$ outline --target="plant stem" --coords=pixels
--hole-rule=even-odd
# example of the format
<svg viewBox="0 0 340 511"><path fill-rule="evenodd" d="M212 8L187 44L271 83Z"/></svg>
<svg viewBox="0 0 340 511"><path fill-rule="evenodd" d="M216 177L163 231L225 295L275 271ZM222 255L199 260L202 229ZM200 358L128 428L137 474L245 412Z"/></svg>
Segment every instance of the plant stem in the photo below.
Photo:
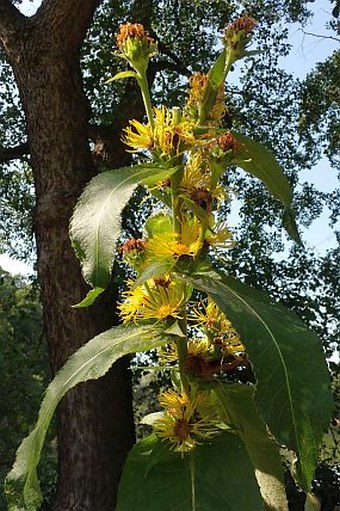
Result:
<svg viewBox="0 0 340 511"><path fill-rule="evenodd" d="M190 384L187 375L185 371L185 365L188 353L187 346L187 335L184 337L180 337L176 338L176 344L178 357L179 369L179 373L181 382L182 390L190 398ZM182 330L186 333L187 329L187 323L185 314L183 319L179 321L179 326L180 324Z"/></svg>
<svg viewBox="0 0 340 511"><path fill-rule="evenodd" d="M145 109L152 133L154 132L155 127L153 115L149 89L146 72L146 69L145 71L137 72L137 81L141 91Z"/></svg>
<svg viewBox="0 0 340 511"><path fill-rule="evenodd" d="M224 81L225 81L228 74L231 68L231 67L236 60L234 55L229 51L227 54L225 66L224 71Z"/></svg>

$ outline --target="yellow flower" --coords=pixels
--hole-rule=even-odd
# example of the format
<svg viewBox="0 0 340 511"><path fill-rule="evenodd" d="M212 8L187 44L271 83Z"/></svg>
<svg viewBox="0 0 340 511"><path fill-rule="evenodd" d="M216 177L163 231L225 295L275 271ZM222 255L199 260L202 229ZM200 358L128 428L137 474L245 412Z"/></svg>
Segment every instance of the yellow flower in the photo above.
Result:
<svg viewBox="0 0 340 511"><path fill-rule="evenodd" d="M178 112L175 116L168 108L163 105L161 108L154 108L154 118L155 126L154 133L155 147L159 149L164 156L174 156L186 149L194 145L196 141L193 130L194 129L194 125L180 115L180 119L178 121Z"/></svg>
<svg viewBox="0 0 340 511"><path fill-rule="evenodd" d="M187 164L186 164L182 180L180 186L181 189L187 192L195 188L207 189L209 188L210 180L211 176L210 175L209 163L201 150L192 154Z"/></svg>
<svg viewBox="0 0 340 511"><path fill-rule="evenodd" d="M146 242L146 250L150 258L172 258L177 259L182 256L187 256L194 257L197 255L203 244L200 238L200 232L201 228L199 222L196 220L181 223L181 234L178 235L173 232L163 233L162 235L158 235L151 238Z"/></svg>
<svg viewBox="0 0 340 511"><path fill-rule="evenodd" d="M163 156L174 156L186 149L194 145L196 141L193 131L194 125L185 119L182 119L181 114L176 113L176 115L163 105L161 108L154 108L154 130L152 131L150 124L143 124L136 120L129 120L130 125L123 130L124 134L122 141L132 148L129 152L135 152L139 149L148 149L146 150L158 149Z"/></svg>
<svg viewBox="0 0 340 511"><path fill-rule="evenodd" d="M154 426L156 435L165 440L170 441L170 448L178 452L184 453L191 450L204 439L208 439L215 435L219 432L216 420L207 416L201 417L200 410L206 404L207 398L205 395L199 394L195 399L191 400L183 393L177 392L173 390L167 390L160 395L160 403L166 409L163 417L157 420Z"/></svg>
<svg viewBox="0 0 340 511"><path fill-rule="evenodd" d="M188 356L204 356L209 354L212 350L212 346L207 338L197 339L196 338L190 340L187 345ZM175 343L169 343L164 347L160 349L159 354L160 358L163 363L169 363L178 361L177 347Z"/></svg>
<svg viewBox="0 0 340 511"><path fill-rule="evenodd" d="M209 80L209 75L198 72L192 75L189 81L189 85L188 98L187 98L185 110L189 118L196 120L199 118L200 111L206 98L206 93L210 85ZM220 124L226 112L224 88L224 84L221 85L217 93L215 101L208 113L208 125L210 124L213 126Z"/></svg>
<svg viewBox="0 0 340 511"><path fill-rule="evenodd" d="M245 350L238 334L230 321L212 300L208 299L207 305L202 305L202 309L193 308L192 312L190 313L189 318L193 321L193 325L202 328L215 345L220 347L221 351L227 354L234 354L238 352L244 352Z"/></svg>
<svg viewBox="0 0 340 511"><path fill-rule="evenodd" d="M136 120L130 120L129 122L131 126L128 127L123 130L124 134L122 138L122 142L129 146L132 149L128 152L135 152L139 149L145 149L149 150L153 148L154 142L151 129L149 124L145 125Z"/></svg>
<svg viewBox="0 0 340 511"><path fill-rule="evenodd" d="M221 200L225 199L227 195L223 187L217 184L216 186L211 187L211 175L209 158L208 158L204 151L197 151L191 155L190 159L186 164L182 180L180 184L180 190L186 194L197 204L209 213L212 211L212 201L216 200L216 208Z"/></svg>
<svg viewBox="0 0 340 511"><path fill-rule="evenodd" d="M179 319L182 317L181 309L185 303L185 296L182 284L172 282L170 285L156 282L152 279L146 283L133 289L128 290L124 293L125 301L119 305L120 314L123 319L124 323L134 320L147 319L153 319L162 321L171 317Z"/></svg>
<svg viewBox="0 0 340 511"><path fill-rule="evenodd" d="M225 222L220 222L213 226L209 228L205 239L208 244L220 248L229 248L234 245L234 241L232 239L232 234Z"/></svg>

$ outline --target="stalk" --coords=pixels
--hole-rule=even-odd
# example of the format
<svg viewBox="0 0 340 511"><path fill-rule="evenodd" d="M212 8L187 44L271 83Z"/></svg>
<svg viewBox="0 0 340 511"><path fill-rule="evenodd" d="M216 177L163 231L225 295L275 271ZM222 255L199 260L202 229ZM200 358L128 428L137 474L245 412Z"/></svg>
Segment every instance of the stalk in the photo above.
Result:
<svg viewBox="0 0 340 511"><path fill-rule="evenodd" d="M137 81L141 91L144 105L147 116L151 129L153 134L155 127L153 115L151 102L149 88L147 79L146 70L137 72Z"/></svg>
<svg viewBox="0 0 340 511"><path fill-rule="evenodd" d="M185 333L185 337L180 337L176 338L176 344L178 357L179 369L180 380L181 380L182 391L190 398L190 384L187 375L185 371L185 365L188 353L187 344L187 323L185 311L184 310L184 315L183 319L178 322L181 328Z"/></svg>

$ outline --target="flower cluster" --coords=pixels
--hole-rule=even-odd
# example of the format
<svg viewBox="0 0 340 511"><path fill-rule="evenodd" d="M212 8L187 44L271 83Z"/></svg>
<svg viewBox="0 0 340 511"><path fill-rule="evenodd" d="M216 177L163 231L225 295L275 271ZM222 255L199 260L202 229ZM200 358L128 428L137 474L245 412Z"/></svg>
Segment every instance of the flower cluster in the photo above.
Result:
<svg viewBox="0 0 340 511"><path fill-rule="evenodd" d="M211 404L211 393L201 388L201 382L218 378L240 366L247 364L245 349L230 321L210 297L204 297L198 305L192 302L193 288L189 278L204 264L210 264L211 250L228 250L233 244L232 234L225 222L219 220L218 211L223 201L229 201L230 193L219 182L225 170L237 160L240 147L233 133L223 128L223 118L227 109L225 103L224 82L231 63L242 53L249 41L256 22L248 18L241 18L226 29L224 38L225 48L218 66L205 74L195 73L189 81L187 98L184 106L170 109L166 106L155 107L151 104L146 77L140 72L155 51L155 44L140 24L128 24L121 28L117 40L121 53L136 71L147 114L147 122L131 120L123 132L122 140L130 152L143 153L143 157L167 171L169 175L148 191L161 202L159 209L146 221L142 238L127 240L121 247L122 258L136 271L136 281L131 280L119 306L120 314L124 323L158 324L173 336L159 351L160 362L178 372L178 387L161 393L160 403L164 411L153 426L159 438L169 441L170 448L183 453L190 450L205 439L219 432L216 412Z"/></svg>

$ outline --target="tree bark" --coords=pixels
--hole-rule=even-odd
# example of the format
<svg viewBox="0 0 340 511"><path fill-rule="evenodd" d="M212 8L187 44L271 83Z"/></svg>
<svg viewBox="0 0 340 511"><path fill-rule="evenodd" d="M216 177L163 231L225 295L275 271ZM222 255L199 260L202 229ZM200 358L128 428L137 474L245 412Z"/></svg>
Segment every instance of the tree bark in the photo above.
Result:
<svg viewBox="0 0 340 511"><path fill-rule="evenodd" d="M93 176L95 171L89 147L87 130L89 113L88 105L82 89L79 61L79 50L99 0L46 0L33 18L25 18L6 0L0 0L0 38L14 71L25 113L36 194L35 232L38 252L38 275L40 281L52 371L56 372L73 352L88 340L114 323L113 300L107 293L90 311L70 308L85 296L87 290L80 273L80 269L70 244L68 233L69 220L77 198L88 180ZM134 441L134 434L130 379L127 372L127 364L124 360L117 363L107 376L98 381L79 385L63 399L58 412L58 491L54 511L110 511L114 510L117 488L126 454Z"/></svg>

